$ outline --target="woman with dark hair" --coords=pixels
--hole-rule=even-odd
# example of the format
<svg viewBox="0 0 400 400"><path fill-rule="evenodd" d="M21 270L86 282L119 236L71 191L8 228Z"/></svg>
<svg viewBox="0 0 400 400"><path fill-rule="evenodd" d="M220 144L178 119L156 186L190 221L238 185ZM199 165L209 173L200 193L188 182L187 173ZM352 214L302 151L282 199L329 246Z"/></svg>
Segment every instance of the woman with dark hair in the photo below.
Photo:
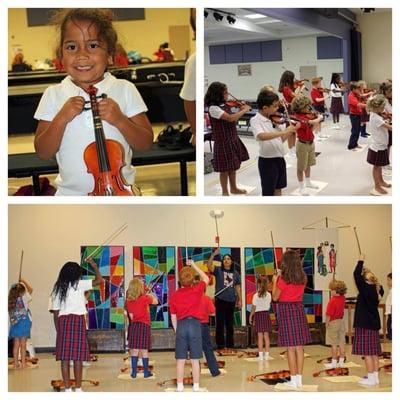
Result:
<svg viewBox="0 0 400 400"><path fill-rule="evenodd" d="M66 392L71 392L70 381L70 361L72 360L74 364L75 391L81 391L82 373L83 361L89 361L89 348L86 333L86 329L85 314L87 314L85 292L100 284L103 280L99 270L93 259L89 258L87 261L92 268L95 274L95 279L81 280L82 270L80 265L74 262L68 262L62 267L52 292L52 308L56 326L57 333L56 342L56 361L61 360L61 370Z"/></svg>
<svg viewBox="0 0 400 400"><path fill-rule="evenodd" d="M234 333L233 322L235 307L236 306L240 309L242 304L241 295L241 283L240 274L234 268L234 262L231 254L225 254L222 258L222 262L220 267L214 267L214 259L216 255L220 254L220 250L218 246L212 253L207 264L208 270L214 275L216 280L215 291L216 325L216 340L217 348L234 348Z"/></svg>
<svg viewBox="0 0 400 400"><path fill-rule="evenodd" d="M337 73L332 73L330 85L330 89L331 101L330 111L332 115L333 121L333 129L340 129L339 120L340 114L344 112L343 106L342 97L344 93L344 89L342 87L341 76Z"/></svg>

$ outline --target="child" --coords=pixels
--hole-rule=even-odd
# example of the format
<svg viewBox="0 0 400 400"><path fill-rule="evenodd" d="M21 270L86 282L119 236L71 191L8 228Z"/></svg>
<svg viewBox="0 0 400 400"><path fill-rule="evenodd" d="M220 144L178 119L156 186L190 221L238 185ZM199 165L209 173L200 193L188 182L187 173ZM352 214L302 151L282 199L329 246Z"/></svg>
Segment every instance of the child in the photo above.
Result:
<svg viewBox="0 0 400 400"><path fill-rule="evenodd" d="M332 296L327 305L326 312L326 345L331 345L332 362L326 367L331 368L336 368L339 359L339 367L344 367L345 353L345 346L346 342L345 335L345 326L343 316L344 316L345 296L347 289L346 284L342 281L332 280L329 285L329 287ZM339 354L337 353L339 348Z"/></svg>
<svg viewBox="0 0 400 400"><path fill-rule="evenodd" d="M235 194L245 194L246 191L238 188L236 181L236 171L240 168L241 162L248 160L249 156L246 148L240 139L237 132L236 124L239 118L252 109L248 104L239 104L240 111L233 113L230 106L226 104L228 99L228 90L225 84L218 82L213 82L209 87L205 96L205 105L208 109L212 130L212 137L214 141L213 160L213 166L215 171L220 173L220 181L222 189L222 196L229 196L228 183L229 178L230 193Z"/></svg>
<svg viewBox="0 0 400 400"><path fill-rule="evenodd" d="M184 389L183 382L184 366L189 350L192 367L193 387L193 391L199 391L200 369L200 365L199 360L202 356L201 315L200 302L209 281L208 276L190 259L190 264L193 268L188 266L181 269L179 273L179 282L181 286L177 291L173 293L170 299L170 303L171 321L176 334L175 357L177 361L177 391L182 392ZM196 285L194 283L196 272L200 277L201 282Z"/></svg>
<svg viewBox="0 0 400 400"><path fill-rule="evenodd" d="M56 351L56 361L61 360L61 370L66 392L71 392L70 381L70 360L74 360L75 392L81 392L82 374L82 361L89 361L89 348L86 333L86 329L85 314L87 313L86 304L85 291L90 290L95 286L99 285L103 280L98 268L93 259L89 258L87 261L92 268L95 274L95 279L81 280L82 270L79 264L72 262L66 262L61 269L52 291L52 309L57 322Z"/></svg>
<svg viewBox="0 0 400 400"><path fill-rule="evenodd" d="M303 345L312 342L311 336L302 302L305 287L307 281L307 277L302 267L302 263L299 254L293 250L287 250L282 257L282 268L281 272L273 276L273 284L272 297L274 301L280 301L277 305L278 335L278 346L282 346L287 347L288 363L291 377L290 381L284 384L291 388L296 389L302 387L302 375L304 360L304 356Z"/></svg>
<svg viewBox="0 0 400 400"><path fill-rule="evenodd" d="M322 81L322 77L314 77L311 81L312 85L311 96L313 109L320 113L324 116L326 110L325 106L325 102L330 96L324 96L325 89L321 86ZM320 136L321 132L321 124L317 124L314 131L317 137L324 137ZM322 121L325 119L323 117Z"/></svg>
<svg viewBox="0 0 400 400"><path fill-rule="evenodd" d="M379 93L384 95L386 99L384 112L390 117L390 122L392 118L392 83L388 81L384 81L380 86L380 90ZM391 176L392 166L389 164L388 165L383 167L383 174L390 176ZM390 128L389 132L389 136L388 151L389 162L390 162L390 151L392 144L392 131Z"/></svg>
<svg viewBox="0 0 400 400"><path fill-rule="evenodd" d="M201 313L201 320L200 318L201 325L202 347L205 358L210 372L213 377L219 376L221 373L218 366L217 360L215 356L211 339L209 325L209 315L215 315L215 307L210 297L203 293L200 303Z"/></svg>
<svg viewBox="0 0 400 400"><path fill-rule="evenodd" d="M383 188L390 188L392 185L384 181L382 174L382 167L389 164L388 149L388 145L389 137L388 130L391 129L391 124L387 123L381 115L384 110L386 100L383 95L377 95L370 98L367 103L367 109L370 113L369 130L371 134L371 141L368 152L367 161L368 163L373 165L372 173L374 182L374 187L370 193L372 195L379 196L389 193Z"/></svg>
<svg viewBox="0 0 400 400"><path fill-rule="evenodd" d="M293 72L288 70L283 72L281 76L278 90L283 96L284 100L289 106L290 109L290 105L295 97L301 93L305 86L299 86L296 90L294 80L295 76ZM288 139L289 155L291 157L296 157L296 150L295 146L296 142L296 138L294 134Z"/></svg>
<svg viewBox="0 0 400 400"><path fill-rule="evenodd" d="M362 385L371 386L379 384L379 356L381 352L379 333L381 326L378 308L380 295L379 294L380 287L376 276L368 269L364 267L365 255L360 254L359 259L353 274L358 292L357 300L354 317L354 337L352 347L352 354L357 355L365 356L365 363L368 375L357 383Z"/></svg>
<svg viewBox="0 0 400 400"><path fill-rule="evenodd" d="M257 292L253 295L251 313L250 311L249 322L252 326L254 324L258 339L258 347L259 355L258 360L261 361L265 360L267 361L272 359L269 354L270 343L269 334L272 330L272 325L269 314L269 310L271 305L271 294L267 291L268 281L267 277L263 276L257 279ZM265 343L265 353L263 351Z"/></svg>
<svg viewBox="0 0 400 400"><path fill-rule="evenodd" d="M125 307L129 317L128 340L128 345L131 358L131 377L136 379L139 353L141 353L143 365L144 378L150 377L153 375L149 370L149 364L148 351L150 348L151 341L150 334L150 315L149 306L150 304L154 305L158 304L158 299L154 294L150 293L149 294L145 293L143 282L138 278L134 278L130 281L128 289L126 292L126 300Z"/></svg>
<svg viewBox="0 0 400 400"><path fill-rule="evenodd" d="M369 116L366 109L365 107L361 115L360 126L360 136L366 138L370 136L366 131L366 125L369 120ZM367 101L369 99L371 95L375 94L375 92L370 90L368 90L367 85L365 81L360 80L358 83L360 85L361 91L360 97L365 105Z"/></svg>
<svg viewBox="0 0 400 400"><path fill-rule="evenodd" d="M387 317L387 329L388 339L392 341L392 273L387 274L387 285L389 288L389 292L386 299L385 306L385 314Z"/></svg>
<svg viewBox="0 0 400 400"><path fill-rule="evenodd" d="M311 181L310 174L312 166L316 164L315 147L313 129L316 126L322 121L323 117L321 114L314 119L309 119L309 106L311 102L309 98L303 95L298 95L293 101L291 107L295 117L301 121L300 127L297 131L297 136L298 140L296 144L297 166L297 176L299 183L299 191L301 195L306 196L310 195L306 188L318 189L319 187Z"/></svg>
<svg viewBox="0 0 400 400"><path fill-rule="evenodd" d="M358 145L361 122L361 116L366 105L362 102L361 97L361 85L357 82L350 82L350 92L348 96L348 100L349 110L351 125L351 134L347 148L354 151L362 147Z"/></svg>
<svg viewBox="0 0 400 400"><path fill-rule="evenodd" d="M31 295L33 291L32 287L23 279L21 278L18 283L11 286L8 297L8 309L10 325L9 337L13 339L13 353L14 369L27 368L26 359L26 344L27 340L30 336L30 331L32 323L28 304L31 300ZM21 358L21 363L19 362L19 358Z"/></svg>
<svg viewBox="0 0 400 400"><path fill-rule="evenodd" d="M254 135L259 145L259 152L258 167L261 181L262 193L263 196L278 196L282 194L282 189L287 186L286 167L286 163L284 157L285 153L283 142L293 135L300 124L290 125L285 129L281 130L273 123L269 117L278 111L279 105L279 99L277 95L271 91L265 90L260 92L257 99L258 113L250 119L250 125Z"/></svg>
<svg viewBox="0 0 400 400"><path fill-rule="evenodd" d="M342 88L341 78L340 74L336 73L332 73L330 87L331 91L330 96L331 94L331 102L330 111L332 115L333 121L333 129L340 129L339 120L340 114L344 112L342 98L344 91L343 86Z"/></svg>
<svg viewBox="0 0 400 400"><path fill-rule="evenodd" d="M132 148L143 151L151 147L153 140L153 131L145 113L147 109L139 93L133 84L124 80L117 79L106 71L114 56L117 42L117 35L109 15L101 9L69 9L61 11L58 20L60 35L57 53L68 75L61 83L46 89L34 117L39 121L35 137L35 148L39 157L45 159L56 157L59 168L59 174L56 180L58 188L56 195L86 195L94 189L94 177L88 171L83 155L88 145L95 141L93 121L87 90L93 84L98 90L98 96L107 95L99 101L98 106L106 138L119 142L123 154L123 162L125 166L121 168L122 177L129 186L134 183L135 171L131 164L132 156Z"/></svg>

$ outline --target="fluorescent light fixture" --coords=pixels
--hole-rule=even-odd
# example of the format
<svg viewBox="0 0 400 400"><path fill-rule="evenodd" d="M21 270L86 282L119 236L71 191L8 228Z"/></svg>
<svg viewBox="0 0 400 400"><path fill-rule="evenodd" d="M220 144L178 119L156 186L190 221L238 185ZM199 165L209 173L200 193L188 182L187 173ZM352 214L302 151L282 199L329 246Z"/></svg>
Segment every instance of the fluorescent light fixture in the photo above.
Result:
<svg viewBox="0 0 400 400"><path fill-rule="evenodd" d="M255 19L266 18L266 16L261 14L256 13L254 14L245 15L244 17L251 19Z"/></svg>

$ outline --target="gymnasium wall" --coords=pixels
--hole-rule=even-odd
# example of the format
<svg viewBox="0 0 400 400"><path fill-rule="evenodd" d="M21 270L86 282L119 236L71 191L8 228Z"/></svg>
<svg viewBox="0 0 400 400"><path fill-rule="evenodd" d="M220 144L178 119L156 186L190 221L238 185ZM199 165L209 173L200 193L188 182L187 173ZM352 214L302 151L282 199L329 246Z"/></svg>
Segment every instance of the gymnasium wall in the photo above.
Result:
<svg viewBox="0 0 400 400"><path fill-rule="evenodd" d="M158 49L158 45L169 40L169 26L189 26L189 9L164 8L166 9L147 8L145 11L145 20L135 21L117 21L114 23L118 33L120 41L126 50L137 50L144 56L154 59L153 53ZM57 44L55 36L55 27L47 26L27 27L26 9L22 8L9 8L9 22L8 39L9 47L8 54L9 58L8 65L10 69L14 54L13 51L13 45L19 45L23 48L25 59L32 64L38 59L54 58L54 50ZM192 40L193 36L189 27L189 37L190 48L186 49L191 53L195 51L195 41Z"/></svg>
<svg viewBox="0 0 400 400"><path fill-rule="evenodd" d="M256 99L258 93L261 87L267 84L271 84L278 90L280 78L284 70L290 70L294 72L297 78L300 77L299 66L317 66L317 76L322 76L325 87L329 87L332 72L343 72L343 59L317 60L317 53L316 36L307 36L305 37L287 38L282 40L282 61L272 62L257 62L251 63L252 69L252 76L238 77L237 64L210 64L209 53L209 49L206 45L204 58L205 62L205 75L206 85L214 81L220 81L228 85L229 92L236 97L242 99Z"/></svg>
<svg viewBox="0 0 400 400"><path fill-rule="evenodd" d="M125 246L125 283L129 282L133 275L132 246L156 245L191 246L213 246L215 234L215 225L209 214L210 209L223 209L226 215L219 222L221 246L243 247L270 247L270 229L274 232L275 246L280 247L313 247L315 243L313 231L300 228L326 217L357 227L362 249L367 255L366 264L374 270L386 289L386 275L391 269L391 254L389 238L391 234L391 207L387 205L348 205L344 206L330 205L287 206L245 205L119 205L102 206L93 204L88 206L76 205L9 205L8 287L18 279L21 249L24 251L23 276L32 284L34 291L31 306L33 317L32 337L35 347L54 347L55 335L51 314L47 310L49 296L61 266L68 260L80 261L80 245L96 245L101 243L126 221L128 228L112 244ZM339 229L338 278L346 281L349 288L348 296L356 294L352 274L358 254L353 229ZM184 233L184 218L187 226L187 238Z"/></svg>
<svg viewBox="0 0 400 400"><path fill-rule="evenodd" d="M379 83L388 78L392 78L392 12L376 12L369 14L361 14L357 15L358 28L362 35L362 53L363 75L363 79L370 83Z"/></svg>

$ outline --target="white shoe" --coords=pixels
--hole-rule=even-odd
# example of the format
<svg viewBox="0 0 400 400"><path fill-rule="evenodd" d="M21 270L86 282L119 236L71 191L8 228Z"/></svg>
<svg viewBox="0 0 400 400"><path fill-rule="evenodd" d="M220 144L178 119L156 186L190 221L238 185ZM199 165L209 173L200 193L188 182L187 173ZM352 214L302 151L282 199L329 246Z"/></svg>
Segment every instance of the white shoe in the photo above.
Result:
<svg viewBox="0 0 400 400"><path fill-rule="evenodd" d="M264 357L262 356L258 356L257 359L259 361L264 361Z"/></svg>
<svg viewBox="0 0 400 400"><path fill-rule="evenodd" d="M75 388L75 392L83 392L82 388Z"/></svg>
<svg viewBox="0 0 400 400"><path fill-rule="evenodd" d="M284 382L283 385L288 388L293 390L297 390L298 386L297 387L297 382L287 381L289 382Z"/></svg>
<svg viewBox="0 0 400 400"><path fill-rule="evenodd" d="M83 361L82 365L84 366L82 367L87 367L91 366L90 362L86 361Z"/></svg>
<svg viewBox="0 0 400 400"><path fill-rule="evenodd" d="M373 380L368 379L370 378L364 378L359 381L358 380L358 384L366 386L372 386L376 385L376 383L375 379Z"/></svg>
<svg viewBox="0 0 400 400"><path fill-rule="evenodd" d="M306 180L305 186L308 188L313 189L319 189L319 186L313 182L311 181L307 182Z"/></svg>
<svg viewBox="0 0 400 400"><path fill-rule="evenodd" d="M370 192L370 195L375 196L385 196L386 194L378 192L374 187Z"/></svg>
<svg viewBox="0 0 400 400"><path fill-rule="evenodd" d="M334 129L339 130L341 129L341 126L339 124L335 124L334 127Z"/></svg>
<svg viewBox="0 0 400 400"><path fill-rule="evenodd" d="M338 367L338 364L336 363L328 363L323 365L326 367L324 368L329 369Z"/></svg>
<svg viewBox="0 0 400 400"><path fill-rule="evenodd" d="M304 196L308 196L310 195L305 186L304 188L300 188L299 191L300 195Z"/></svg>
<svg viewBox="0 0 400 400"><path fill-rule="evenodd" d="M264 355L264 359L265 361L274 360L272 359L274 358L269 355Z"/></svg>

